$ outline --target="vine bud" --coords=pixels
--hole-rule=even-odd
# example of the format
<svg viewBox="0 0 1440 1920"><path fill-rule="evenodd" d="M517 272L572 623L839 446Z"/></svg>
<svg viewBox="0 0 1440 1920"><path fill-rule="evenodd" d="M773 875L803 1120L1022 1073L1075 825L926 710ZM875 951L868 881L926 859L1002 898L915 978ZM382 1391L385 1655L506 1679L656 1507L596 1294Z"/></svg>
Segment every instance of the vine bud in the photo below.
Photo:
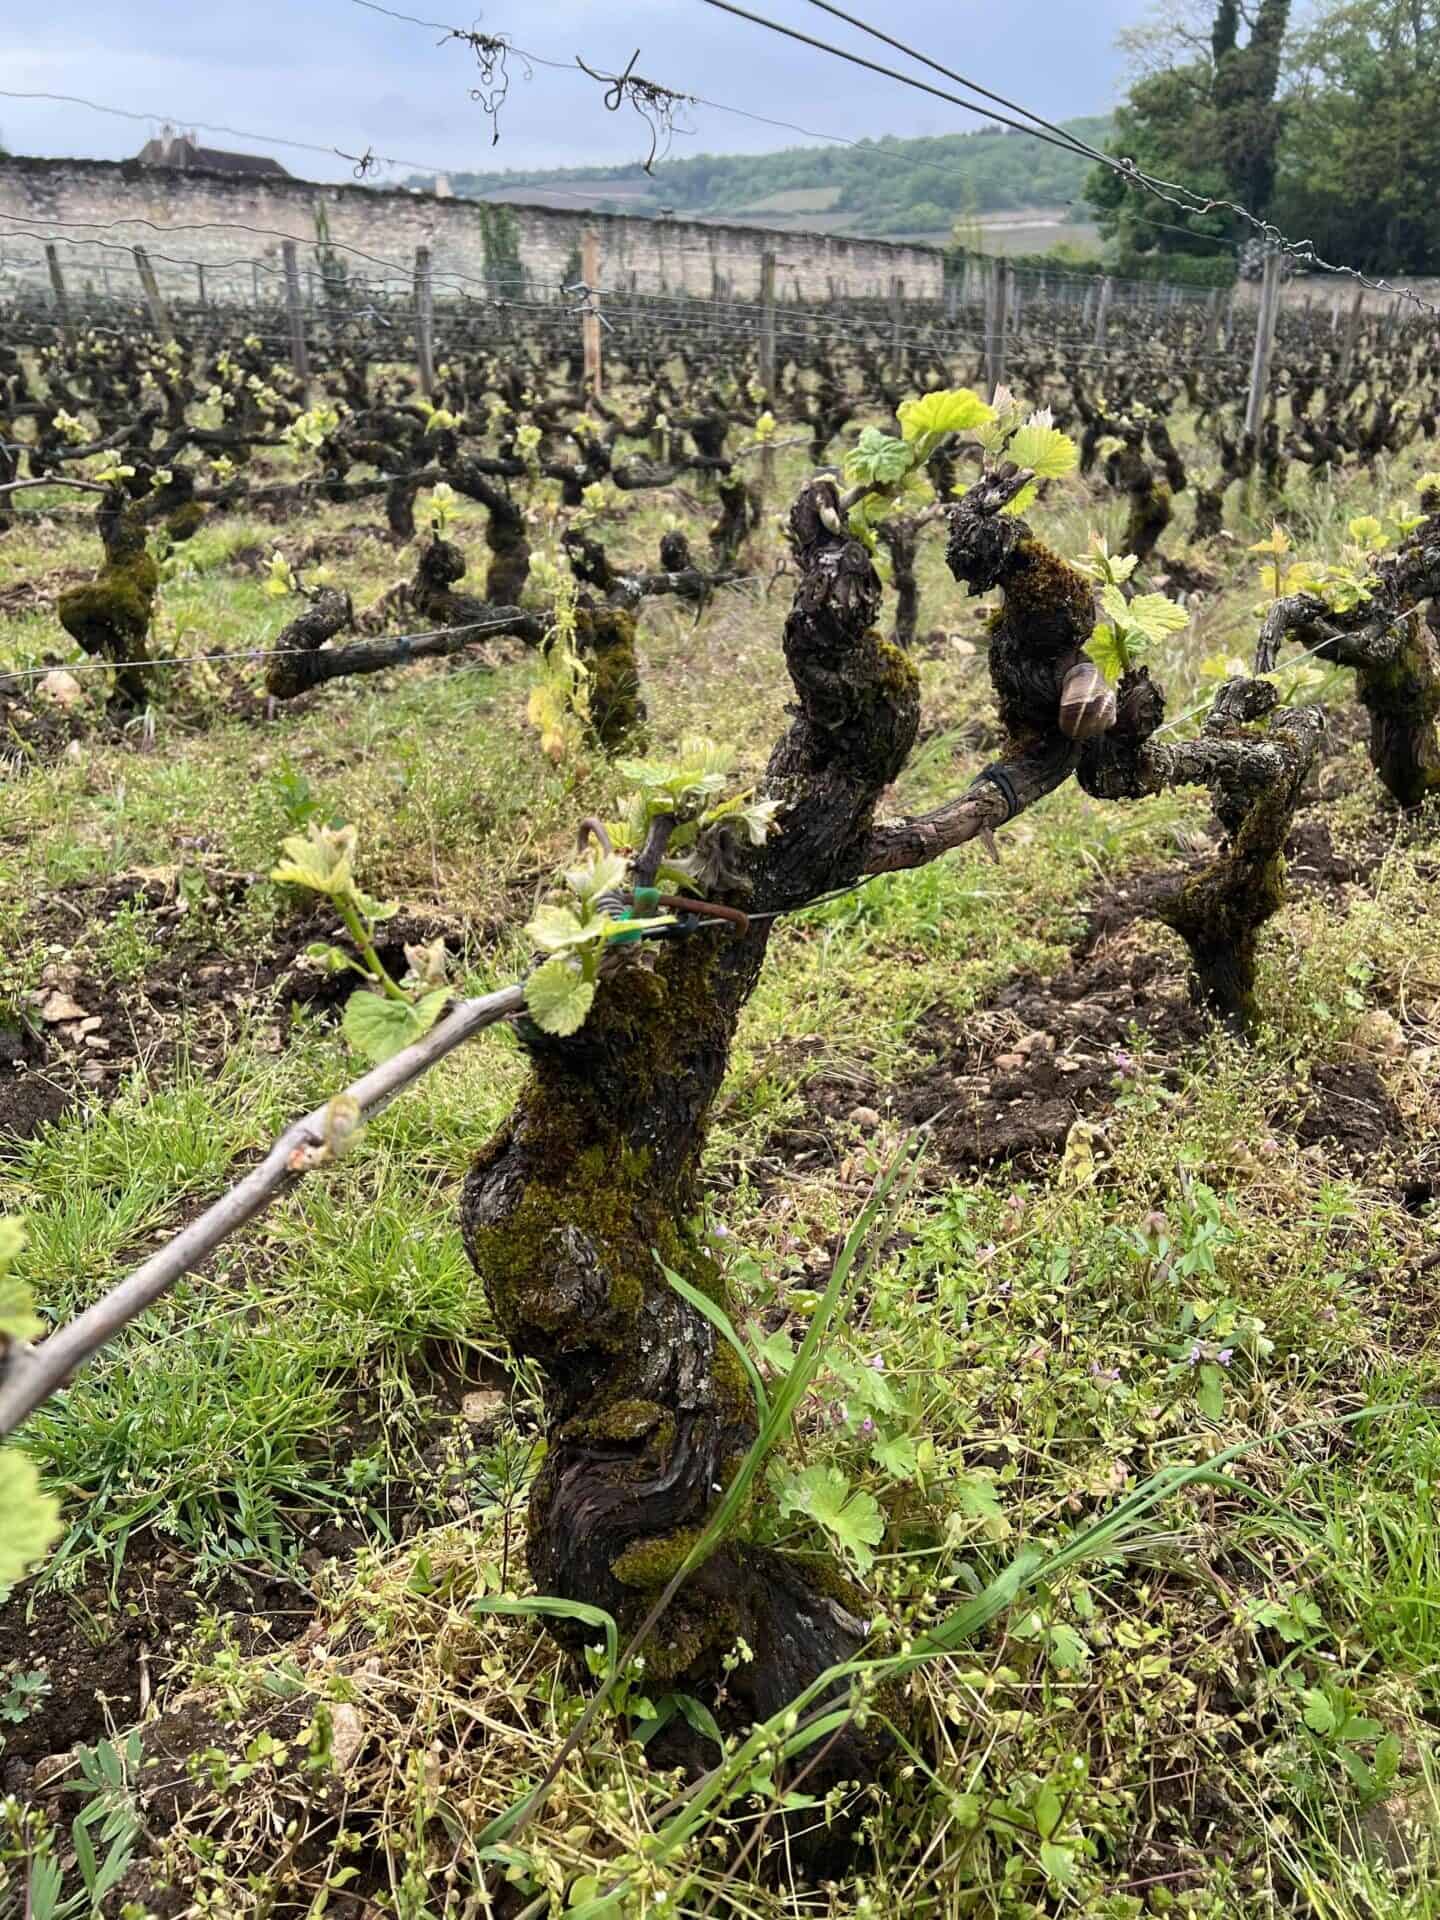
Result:
<svg viewBox="0 0 1440 1920"><path fill-rule="evenodd" d="M1084 741L1099 737L1114 726L1116 718L1116 701L1114 692L1096 666L1088 660L1081 660L1070 668L1063 683L1059 709L1059 724L1062 732L1071 740Z"/></svg>

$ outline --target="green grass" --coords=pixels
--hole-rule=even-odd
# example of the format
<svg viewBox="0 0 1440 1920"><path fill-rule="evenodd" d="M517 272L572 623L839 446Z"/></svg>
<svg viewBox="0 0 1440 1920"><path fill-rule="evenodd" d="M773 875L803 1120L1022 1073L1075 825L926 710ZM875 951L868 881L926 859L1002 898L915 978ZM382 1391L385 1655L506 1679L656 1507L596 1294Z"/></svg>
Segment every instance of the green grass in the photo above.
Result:
<svg viewBox="0 0 1440 1920"><path fill-rule="evenodd" d="M1328 763L1325 817L1338 844L1390 846L1343 896L1297 893L1265 937L1265 1029L1252 1050L1214 1036L1125 1080L1092 1148L1031 1178L959 1175L933 1147L894 1244L826 1349L790 1466L831 1465L882 1509L886 1531L865 1581L881 1644L894 1646L991 1578L1023 1543L1050 1547L1154 1473L1242 1448L1228 1486L1192 1487L1120 1548L1035 1591L988 1636L913 1680L903 1705L916 1752L873 1808L875 1859L831 1896L719 1883L724 1863L703 1844L659 1870L636 1912L699 1914L712 1892L726 1915L1198 1915L1356 1920L1435 1913L1440 1695L1440 1340L1435 1273L1411 1278L1437 1227L1401 1204L1400 1174L1434 1162L1440 969L1433 947L1434 822L1397 833L1357 748ZM292 1817L314 1828L300 1871L306 1900L355 1857L308 1800L298 1729L352 1707L369 1731L344 1816L393 1913L437 1916L446 1863L469 1885L472 1835L536 1779L583 1698L531 1626L471 1616L466 1596L520 1586L518 1516L537 1408L527 1377L498 1436L469 1440L452 1389L505 1355L457 1234L458 1182L515 1097L524 1066L511 1038L488 1033L377 1119L339 1168L305 1182L153 1311L30 1424L23 1439L63 1499L68 1535L46 1579L64 1593L116 1575L128 1554L172 1550L201 1585L238 1568L305 1572L312 1543L341 1556L321 1586L321 1636L285 1670L196 1639L188 1674L228 1702L216 1743L241 1751L263 1725L290 1744L223 1786L169 1837L177 1861L222 1911ZM218 1065L180 1013L146 999L173 923L140 905L85 923L54 904L143 867L194 904L188 924L258 956L291 928L296 907L267 882L295 779L359 828L366 887L455 922L466 979L479 989L517 976L528 906L585 815L615 801L616 777L596 758L549 764L523 721L531 664L522 657L357 681L264 725L190 705L159 711L153 752L92 742L0 793L5 991L27 991L72 949L134 1002L137 1033L171 1043L0 1162L0 1203L28 1220L27 1270L50 1313L73 1313L221 1190L284 1126L355 1072L333 1023L262 1004L236 1014ZM772 1362L801 1336L831 1248L904 1133L887 1096L917 1075L943 1030L982 1032L997 988L1064 967L1094 900L1127 874L1169 866L1207 820L1201 795L1106 808L1069 787L1004 833L998 867L977 851L869 886L783 924L742 1026L706 1160L731 1244L737 1324ZM756 772L783 720L782 585L768 601L723 597L701 623L665 605L644 615L645 690L658 748L698 730L734 740ZM623 1701L510 1863L525 1901L608 1867L656 1831L671 1783L646 1770ZM277 535L252 525L207 528L161 593L167 643L184 652L261 645L286 616L232 556ZM1404 1167L1300 1145L1285 1118L1321 1068L1352 1064L1376 1009L1403 1023L1402 1051L1371 1056L1408 1127ZM886 808L933 806L987 759L984 656L945 644L923 660L926 737ZM1254 564L1238 551L1162 673L1178 712L1201 696L1200 660L1254 635ZM1310 556L1338 553L1350 514L1403 493L1403 472L1301 492L1275 509ZM1070 551L1119 510L1078 483L1056 489L1038 525ZM809 1076L845 1070L880 1123L827 1122L807 1108ZM931 544L923 557L921 626L976 633ZM338 569L361 603L409 570L410 558L368 542ZM62 529L5 550L22 570L89 563L90 541ZM43 614L0 629L0 662L24 662L64 643ZM635 506L614 524L622 553L649 553L661 509ZM1129 933L1175 982L1183 954L1153 925ZM1063 1875L1036 1821L1058 1781ZM760 1525L801 1553L821 1538L773 1510ZM798 1166L773 1141L801 1122L821 1150ZM1232 498L1237 550L1269 525ZM721 1823L748 1836L764 1782ZM233 1835L223 1856L198 1837L212 1818ZM347 523L322 508L307 539ZM208 887L241 876L223 911Z"/></svg>

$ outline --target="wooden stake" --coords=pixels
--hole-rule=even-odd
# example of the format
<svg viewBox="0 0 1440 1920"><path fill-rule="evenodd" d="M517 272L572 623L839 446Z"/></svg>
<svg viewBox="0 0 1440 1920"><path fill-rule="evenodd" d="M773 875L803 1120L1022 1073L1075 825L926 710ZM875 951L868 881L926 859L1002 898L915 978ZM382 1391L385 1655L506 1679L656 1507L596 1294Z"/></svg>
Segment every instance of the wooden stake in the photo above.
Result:
<svg viewBox="0 0 1440 1920"><path fill-rule="evenodd" d="M761 256L760 292L759 378L764 395L764 405L767 410L773 406L777 378L776 349L775 287L777 259L773 250L764 250ZM762 449L760 463L760 485L763 496L767 498L773 493L775 482L775 463L773 448L767 443Z"/></svg>
<svg viewBox="0 0 1440 1920"><path fill-rule="evenodd" d="M302 382L309 379L308 351L306 345L296 242L286 239L282 244L282 253L291 350L292 367Z"/></svg>
<svg viewBox="0 0 1440 1920"><path fill-rule="evenodd" d="M431 249L423 244L416 249L414 271L414 289L418 383L421 394L428 398L433 394L435 381L433 354L433 291Z"/></svg>
<svg viewBox="0 0 1440 1920"><path fill-rule="evenodd" d="M1358 347L1365 307L1365 288L1357 287L1344 333L1338 377L1338 384L1343 387L1350 380Z"/></svg>
<svg viewBox="0 0 1440 1920"><path fill-rule="evenodd" d="M599 314L600 257L598 235L593 229L586 229L582 239L582 278L589 290L582 325L585 390L595 399L601 398L603 393L603 374L601 328Z"/></svg>
<svg viewBox="0 0 1440 1920"><path fill-rule="evenodd" d="M55 243L46 243L44 250L60 328L67 343L73 347L75 337L66 288Z"/></svg>
<svg viewBox="0 0 1440 1920"><path fill-rule="evenodd" d="M1216 287L1208 296L1206 306L1206 321L1204 335L1204 349L1207 354L1214 354L1218 347L1221 318L1222 291Z"/></svg>
<svg viewBox="0 0 1440 1920"><path fill-rule="evenodd" d="M760 288L759 377L767 406L773 401L776 381L775 288L776 256L773 251L767 250L761 254Z"/></svg>
<svg viewBox="0 0 1440 1920"><path fill-rule="evenodd" d="M169 315L161 296L153 267L143 246L137 245L133 249L133 256L149 310L157 332L163 340L170 341L175 337Z"/></svg>
<svg viewBox="0 0 1440 1920"><path fill-rule="evenodd" d="M1108 316L1113 296L1113 280L1108 276L1104 276L1100 281L1096 305L1094 343L1097 349L1105 349L1108 332Z"/></svg>
<svg viewBox="0 0 1440 1920"><path fill-rule="evenodd" d="M1278 251L1267 255L1257 320L1257 328L1245 422L1245 434L1257 439L1264 419L1280 297L1281 256Z"/></svg>
<svg viewBox="0 0 1440 1920"><path fill-rule="evenodd" d="M1011 272L1008 261L1000 257L992 264L991 297L988 304L986 346L986 383L991 395L1004 383L1006 344Z"/></svg>

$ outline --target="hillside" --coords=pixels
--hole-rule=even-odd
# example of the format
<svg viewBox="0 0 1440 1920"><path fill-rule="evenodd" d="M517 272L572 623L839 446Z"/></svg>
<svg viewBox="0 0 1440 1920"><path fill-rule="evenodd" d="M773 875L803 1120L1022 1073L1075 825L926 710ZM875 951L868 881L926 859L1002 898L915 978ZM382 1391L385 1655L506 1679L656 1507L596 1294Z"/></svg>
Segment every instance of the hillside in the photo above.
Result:
<svg viewBox="0 0 1440 1920"><path fill-rule="evenodd" d="M1000 217L1044 209L1048 218L1002 222L1007 227L1054 227L1080 193L1087 164L1053 146L997 128L912 140L890 136L843 146L796 147L761 155L697 155L658 162L652 177L640 165L451 175L452 190L466 197L509 199L641 214L672 212L691 217L890 236L946 236L957 221L991 223ZM1091 144L1101 144L1110 130L1109 119L1089 116L1065 124ZM1044 246L1053 235L1039 234L1033 244Z"/></svg>

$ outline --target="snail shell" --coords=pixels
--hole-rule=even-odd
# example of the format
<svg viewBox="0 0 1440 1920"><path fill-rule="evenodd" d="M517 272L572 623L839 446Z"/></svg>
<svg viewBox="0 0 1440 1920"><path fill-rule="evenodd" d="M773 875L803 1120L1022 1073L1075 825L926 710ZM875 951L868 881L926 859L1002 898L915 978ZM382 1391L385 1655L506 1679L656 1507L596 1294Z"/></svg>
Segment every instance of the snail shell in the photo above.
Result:
<svg viewBox="0 0 1440 1920"><path fill-rule="evenodd" d="M1062 686L1059 709L1059 724L1062 732L1070 739L1080 741L1095 739L1110 730L1116 722L1116 698L1113 690L1093 663L1082 659L1069 669Z"/></svg>

